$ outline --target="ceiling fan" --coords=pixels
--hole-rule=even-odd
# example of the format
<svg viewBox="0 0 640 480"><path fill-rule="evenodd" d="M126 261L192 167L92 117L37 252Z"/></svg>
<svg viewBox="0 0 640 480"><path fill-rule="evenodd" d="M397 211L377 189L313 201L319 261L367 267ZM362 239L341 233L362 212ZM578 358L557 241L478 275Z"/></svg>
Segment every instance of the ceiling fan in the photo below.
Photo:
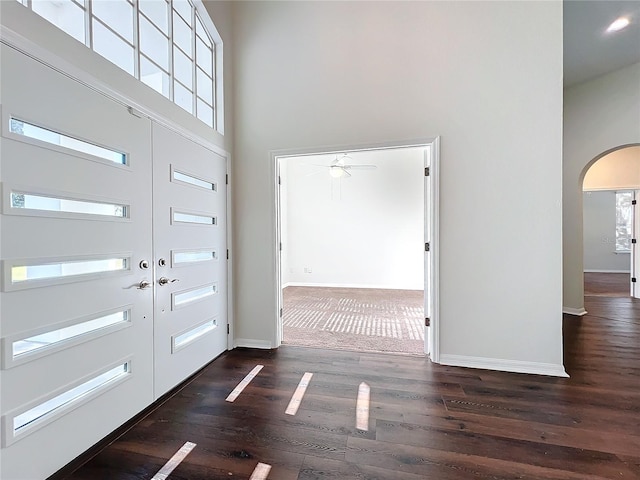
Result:
<svg viewBox="0 0 640 480"><path fill-rule="evenodd" d="M377 166L372 164L352 164L348 162L353 159L346 153L340 157L336 156L335 160L329 165L316 165L322 167L329 168L329 173L331 177L335 178L348 177L352 176L349 170L373 170L377 169Z"/></svg>

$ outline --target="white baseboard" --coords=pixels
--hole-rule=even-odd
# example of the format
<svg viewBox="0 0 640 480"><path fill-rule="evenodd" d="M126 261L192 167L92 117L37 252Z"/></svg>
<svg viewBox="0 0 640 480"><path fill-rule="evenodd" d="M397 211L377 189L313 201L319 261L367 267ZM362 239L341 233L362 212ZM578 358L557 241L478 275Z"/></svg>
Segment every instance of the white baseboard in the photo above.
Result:
<svg viewBox="0 0 640 480"><path fill-rule="evenodd" d="M237 338L234 343L234 348L241 347L247 348L266 349L270 349L274 348L270 342L262 340Z"/></svg>
<svg viewBox="0 0 640 480"><path fill-rule="evenodd" d="M621 273L630 274L630 270L618 270L598 269L586 269L585 268L584 273Z"/></svg>
<svg viewBox="0 0 640 480"><path fill-rule="evenodd" d="M510 372L561 377L569 377L562 365L544 363L521 361L466 356L446 354L440 354L440 364L453 366Z"/></svg>
<svg viewBox="0 0 640 480"><path fill-rule="evenodd" d="M581 308L563 307L563 313L572 315L577 316L583 316L587 314L588 313L582 306Z"/></svg>
<svg viewBox="0 0 640 480"><path fill-rule="evenodd" d="M288 286L297 287L315 287L338 288L347 288L370 289L400 290L423 290L425 287L414 288L417 286L400 286L360 284L327 283L292 282L289 282L283 285L283 289Z"/></svg>

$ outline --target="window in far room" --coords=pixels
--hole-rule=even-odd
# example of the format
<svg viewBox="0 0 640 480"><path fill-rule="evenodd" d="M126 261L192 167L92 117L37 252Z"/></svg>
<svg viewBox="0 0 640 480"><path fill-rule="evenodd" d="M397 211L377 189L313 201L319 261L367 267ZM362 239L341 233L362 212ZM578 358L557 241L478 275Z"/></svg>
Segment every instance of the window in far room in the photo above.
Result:
<svg viewBox="0 0 640 480"><path fill-rule="evenodd" d="M216 108L222 93L221 74L221 59L222 41L203 4L197 0L16 0L31 10L179 106L209 126L223 133L222 117Z"/></svg>
<svg viewBox="0 0 640 480"><path fill-rule="evenodd" d="M616 252L623 253L627 253L631 251L631 243L633 227L632 202L633 198L633 192L629 191L616 192Z"/></svg>

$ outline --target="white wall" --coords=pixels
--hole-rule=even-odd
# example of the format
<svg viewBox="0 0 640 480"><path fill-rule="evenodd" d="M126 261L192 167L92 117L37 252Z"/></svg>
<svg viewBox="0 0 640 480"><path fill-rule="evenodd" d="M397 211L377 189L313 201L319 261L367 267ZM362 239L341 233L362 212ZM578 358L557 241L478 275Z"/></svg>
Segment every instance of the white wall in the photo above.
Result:
<svg viewBox="0 0 640 480"><path fill-rule="evenodd" d="M561 313L561 192L562 74L562 4L558 2L234 2L236 148L235 221L237 341L276 347L275 214L275 193L270 152L328 146L359 145L441 136L440 267L441 361L469 365L483 363L491 368L562 372Z"/></svg>
<svg viewBox="0 0 640 480"><path fill-rule="evenodd" d="M584 193L583 201L584 209L584 268L586 272L592 271L609 272L630 272L630 253L615 253L616 225L616 191L590 191Z"/></svg>
<svg viewBox="0 0 640 480"><path fill-rule="evenodd" d="M583 186L583 190L616 190L635 189L640 188L640 146L633 146L614 151L604 156L594 163L587 171L584 178Z"/></svg>
<svg viewBox="0 0 640 480"><path fill-rule="evenodd" d="M612 73L566 89L564 93L563 191L563 302L565 311L579 314L584 312L583 258L583 203L582 184L585 171L598 158L612 150L625 145L640 144L640 64L635 64Z"/></svg>
<svg viewBox="0 0 640 480"><path fill-rule="evenodd" d="M351 177L336 179L329 176L329 170L315 165L330 165L337 155L318 155L282 159L287 171L282 197L287 205L287 228L283 228L284 284L302 285L424 290L424 148L412 148L350 153L349 164L376 164L376 170L351 170Z"/></svg>

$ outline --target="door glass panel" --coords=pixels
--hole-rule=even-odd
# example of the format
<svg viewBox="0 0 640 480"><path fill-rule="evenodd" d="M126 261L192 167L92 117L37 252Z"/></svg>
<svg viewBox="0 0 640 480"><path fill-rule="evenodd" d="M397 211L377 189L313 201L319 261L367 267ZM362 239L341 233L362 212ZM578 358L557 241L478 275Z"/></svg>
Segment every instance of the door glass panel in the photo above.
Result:
<svg viewBox="0 0 640 480"><path fill-rule="evenodd" d="M140 38L139 42L141 51L148 57L156 63L163 69L169 71L169 42L167 37L163 34L150 22L144 17L139 17L140 34Z"/></svg>
<svg viewBox="0 0 640 480"><path fill-rule="evenodd" d="M177 181L187 183L194 186L201 187L208 190L215 191L216 187L215 183L209 182L195 177L187 174L182 173L174 169L173 174L173 179Z"/></svg>
<svg viewBox="0 0 640 480"><path fill-rule="evenodd" d="M97 376L86 382L32 408L13 418L13 433L20 433L20 430L37 421L55 413L61 408L70 404L91 393L99 390L115 380L129 373L129 364L128 362Z"/></svg>
<svg viewBox="0 0 640 480"><path fill-rule="evenodd" d="M193 111L193 93L177 81L174 81L174 102L181 107L190 113L194 112Z"/></svg>
<svg viewBox="0 0 640 480"><path fill-rule="evenodd" d="M179 48L174 46L174 74L177 79L183 84L187 86L192 88L193 84L193 64L192 60L182 53Z"/></svg>
<svg viewBox="0 0 640 480"><path fill-rule="evenodd" d="M216 259L216 252L212 250L203 250L201 251L175 252L173 258L173 264L178 265L184 263L190 263L208 261Z"/></svg>
<svg viewBox="0 0 640 480"><path fill-rule="evenodd" d="M12 347L12 354L14 359L22 355L35 352L45 348L51 347L70 339L121 323L128 322L130 317L130 310L125 310L119 312L97 318L74 325L33 336L13 342Z"/></svg>
<svg viewBox="0 0 640 480"><path fill-rule="evenodd" d="M169 75L158 66L141 54L140 57L140 63L141 81L166 97L169 98L170 82Z"/></svg>
<svg viewBox="0 0 640 480"><path fill-rule="evenodd" d="M198 288L181 293L177 293L173 295L174 305L176 307L204 299L215 294L217 290L215 285L209 285L207 286Z"/></svg>
<svg viewBox="0 0 640 480"><path fill-rule="evenodd" d="M32 9L33 11L82 43L86 43L84 22L85 18L84 10L79 6L70 0L32 0Z"/></svg>
<svg viewBox="0 0 640 480"><path fill-rule="evenodd" d="M139 10L147 17L163 32L168 36L168 3L164 0L139 0Z"/></svg>
<svg viewBox="0 0 640 480"><path fill-rule="evenodd" d="M11 192L11 207L35 210L57 212L74 213L116 217L121 218L127 218L129 209L127 205L110 204L67 199L48 196Z"/></svg>
<svg viewBox="0 0 640 480"><path fill-rule="evenodd" d="M173 222L189 223L209 225L216 225L216 217L190 214L179 212L173 212Z"/></svg>
<svg viewBox="0 0 640 480"><path fill-rule="evenodd" d="M189 57L193 57L192 38L193 33L191 29L181 18L181 17L174 12L173 19L173 42L180 47Z"/></svg>
<svg viewBox="0 0 640 480"><path fill-rule="evenodd" d="M48 263L37 265L19 265L11 267L11 282L14 283L39 280L60 278L81 275L127 270L128 268L128 258L112 258L110 259Z"/></svg>
<svg viewBox="0 0 640 480"><path fill-rule="evenodd" d="M51 144L60 146L74 150L79 152L96 156L123 165L127 165L127 158L126 154L83 141L42 127L37 126L15 118L10 118L10 131L16 134L35 139Z"/></svg>
<svg viewBox="0 0 640 480"><path fill-rule="evenodd" d="M92 13L99 18L112 29L122 36L128 41L133 44L134 11L132 5L126 0L94 0L91 2L92 8Z"/></svg>
<svg viewBox="0 0 640 480"><path fill-rule="evenodd" d="M178 336L174 337L173 342L173 352L183 347L206 334L211 331L217 326L217 322L213 319L192 329Z"/></svg>
<svg viewBox="0 0 640 480"><path fill-rule="evenodd" d="M132 75L134 75L134 48L104 26L100 21L94 18L92 22L93 34L93 47L94 51Z"/></svg>

